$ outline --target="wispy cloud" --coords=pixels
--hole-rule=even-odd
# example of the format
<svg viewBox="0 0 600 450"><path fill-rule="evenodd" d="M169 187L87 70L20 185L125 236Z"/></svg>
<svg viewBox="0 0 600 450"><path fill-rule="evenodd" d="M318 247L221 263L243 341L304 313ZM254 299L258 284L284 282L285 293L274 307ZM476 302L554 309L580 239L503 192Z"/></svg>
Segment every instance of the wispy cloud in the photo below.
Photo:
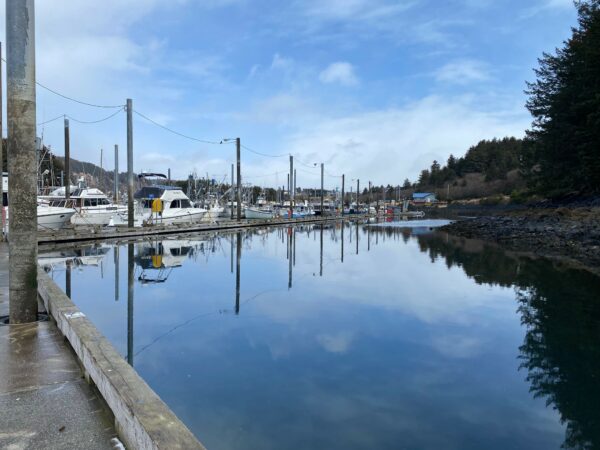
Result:
<svg viewBox="0 0 600 450"><path fill-rule="evenodd" d="M334 62L321 72L319 76L320 81L327 84L338 83L344 86L356 86L359 82L358 77L356 76L354 68L349 62Z"/></svg>
<svg viewBox="0 0 600 450"><path fill-rule="evenodd" d="M488 66L483 62L475 60L466 59L464 60L459 60L448 63L436 71L435 77L438 82L442 82L465 85L465 84L488 81L492 79Z"/></svg>

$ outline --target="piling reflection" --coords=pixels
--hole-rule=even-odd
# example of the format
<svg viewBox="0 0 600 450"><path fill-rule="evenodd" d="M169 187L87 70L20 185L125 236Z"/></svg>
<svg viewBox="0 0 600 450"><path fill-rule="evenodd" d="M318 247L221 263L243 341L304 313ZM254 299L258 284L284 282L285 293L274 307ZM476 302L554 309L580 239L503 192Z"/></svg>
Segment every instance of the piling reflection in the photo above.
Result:
<svg viewBox="0 0 600 450"><path fill-rule="evenodd" d="M128 251L128 296L127 319L127 361L132 367L134 364L134 291L134 263L135 265L134 256L134 243L129 243L127 247Z"/></svg>

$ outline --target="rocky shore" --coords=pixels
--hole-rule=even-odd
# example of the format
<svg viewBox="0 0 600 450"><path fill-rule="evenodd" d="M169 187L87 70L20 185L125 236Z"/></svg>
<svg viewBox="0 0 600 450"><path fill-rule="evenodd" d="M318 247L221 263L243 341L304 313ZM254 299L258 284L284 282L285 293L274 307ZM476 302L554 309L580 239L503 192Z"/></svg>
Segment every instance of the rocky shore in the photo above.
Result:
<svg viewBox="0 0 600 450"><path fill-rule="evenodd" d="M570 260L580 264L600 274L600 206L594 203L588 205L574 204L566 206L558 206L550 204L534 206L525 210L510 211L461 220L444 227L449 233L463 237L493 241L510 250L532 253L537 255Z"/></svg>

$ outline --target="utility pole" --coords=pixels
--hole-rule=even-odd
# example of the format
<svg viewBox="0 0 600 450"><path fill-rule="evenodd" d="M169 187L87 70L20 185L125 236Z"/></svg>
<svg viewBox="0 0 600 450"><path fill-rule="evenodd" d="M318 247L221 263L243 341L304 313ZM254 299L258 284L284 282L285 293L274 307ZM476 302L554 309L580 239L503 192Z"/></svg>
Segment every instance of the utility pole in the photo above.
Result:
<svg viewBox="0 0 600 450"><path fill-rule="evenodd" d="M240 162L241 155L241 144L239 136L236 140L236 146L237 168L237 220L240 221L241 219L241 160Z"/></svg>
<svg viewBox="0 0 600 450"><path fill-rule="evenodd" d="M230 208L231 212L230 217L232 221L234 218L234 164L232 164L231 167L231 178L230 199Z"/></svg>
<svg viewBox="0 0 600 450"><path fill-rule="evenodd" d="M37 268L37 209L36 122L35 57L35 21L34 0L6 1L7 75L7 94L8 154L9 190L11 198L9 205L9 318L11 325L36 321L38 309Z"/></svg>
<svg viewBox="0 0 600 450"><path fill-rule="evenodd" d="M65 177L65 181L64 185L65 189L65 198L68 200L70 197L70 134L69 121L65 116L64 123L64 143L65 161L64 165Z"/></svg>
<svg viewBox="0 0 600 450"><path fill-rule="evenodd" d="M118 146L119 145L115 144L114 149L114 168L115 166L114 173L114 195L113 193L114 203L117 204L118 203L119 185L119 170L118 163L119 165L118 154Z"/></svg>
<svg viewBox="0 0 600 450"><path fill-rule="evenodd" d="M321 191L320 206L321 216L325 215L324 214L324 163L321 163Z"/></svg>
<svg viewBox="0 0 600 450"><path fill-rule="evenodd" d="M127 99L126 103L127 115L127 168L128 190L128 227L132 228L134 225L134 187L133 164L133 123L132 115L133 111L132 104L132 99Z"/></svg>
<svg viewBox="0 0 600 450"><path fill-rule="evenodd" d="M357 207L357 211L358 213L360 209L359 204L360 181L361 180L357 179L357 183L356 198Z"/></svg>
<svg viewBox="0 0 600 450"><path fill-rule="evenodd" d="M345 174L342 174L342 184L341 203L341 215L344 215L344 206L345 188Z"/></svg>

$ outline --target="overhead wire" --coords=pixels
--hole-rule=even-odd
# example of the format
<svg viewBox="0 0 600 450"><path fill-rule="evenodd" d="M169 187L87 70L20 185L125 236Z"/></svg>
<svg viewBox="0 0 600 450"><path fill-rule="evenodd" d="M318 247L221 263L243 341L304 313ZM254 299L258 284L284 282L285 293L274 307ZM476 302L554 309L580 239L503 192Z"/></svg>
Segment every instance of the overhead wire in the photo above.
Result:
<svg viewBox="0 0 600 450"><path fill-rule="evenodd" d="M121 108L126 105L102 105L86 102L70 97L52 89L48 87L37 81L36 80L36 84L46 90L56 95L73 102L87 106L91 107L100 108L110 109Z"/></svg>
<svg viewBox="0 0 600 450"><path fill-rule="evenodd" d="M145 115L134 109L133 112L144 119L158 127L163 129L171 133L190 140L207 144L218 145L229 141L221 141L219 142L206 140L190 136L179 132L163 125Z"/></svg>
<svg viewBox="0 0 600 450"><path fill-rule="evenodd" d="M125 110L122 108L106 117L97 120L87 121L77 119L69 115L65 115L65 117L77 123L84 124L94 124L106 121L114 117Z"/></svg>
<svg viewBox="0 0 600 450"><path fill-rule="evenodd" d="M240 143L241 148L242 148L255 154L262 156L276 158L282 157L289 156L289 154L278 154L276 155L263 153L252 149L245 145L241 144Z"/></svg>

